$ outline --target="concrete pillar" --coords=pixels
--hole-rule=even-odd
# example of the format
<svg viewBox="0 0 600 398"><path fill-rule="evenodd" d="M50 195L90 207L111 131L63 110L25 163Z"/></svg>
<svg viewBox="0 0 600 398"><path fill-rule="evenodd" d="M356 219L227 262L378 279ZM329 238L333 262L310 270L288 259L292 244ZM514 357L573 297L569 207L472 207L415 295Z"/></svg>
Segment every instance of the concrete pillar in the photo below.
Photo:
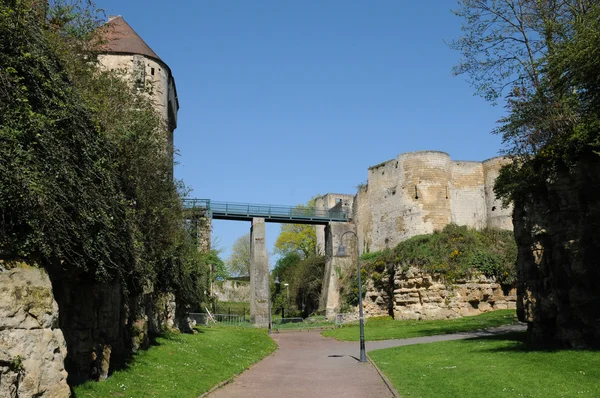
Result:
<svg viewBox="0 0 600 398"><path fill-rule="evenodd" d="M251 252L250 275L250 308L251 322L261 327L268 327L268 314L269 286L270 282L269 275L269 268L265 236L265 223L264 218L253 218L251 229Z"/></svg>
<svg viewBox="0 0 600 398"><path fill-rule="evenodd" d="M350 274L355 275L357 272L357 261L356 252L357 238L352 234L346 234L343 242L346 249L346 253L348 257L336 257L337 252L340 244L342 235L348 231L356 232L356 224L332 222L325 229L325 250L326 262L324 279L320 305L322 310L324 310L328 319L334 318L337 312L338 314L341 306L340 295L340 282L343 277Z"/></svg>

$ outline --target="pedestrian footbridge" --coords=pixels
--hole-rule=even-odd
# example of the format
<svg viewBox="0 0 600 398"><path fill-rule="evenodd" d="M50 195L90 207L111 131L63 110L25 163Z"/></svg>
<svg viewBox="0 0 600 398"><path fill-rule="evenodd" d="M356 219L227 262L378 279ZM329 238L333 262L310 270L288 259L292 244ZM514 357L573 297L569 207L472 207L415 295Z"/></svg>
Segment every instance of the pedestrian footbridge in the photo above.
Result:
<svg viewBox="0 0 600 398"><path fill-rule="evenodd" d="M302 224L325 225L331 222L348 222L349 218L348 211L335 208L327 210L313 207L301 206L294 206L270 205L213 201L206 199L183 199L183 208L188 211L198 210L202 210L207 212L210 218L215 219L247 221L251 221L255 218L264 218L265 222Z"/></svg>
<svg viewBox="0 0 600 398"><path fill-rule="evenodd" d="M354 231L355 227L349 221L351 214L348 206L336 199L328 202L332 207L328 209L315 207L270 205L214 201L206 199L183 199L184 216L190 228L190 232L194 235L200 252L208 252L210 248L211 223L213 219L247 221L251 222L250 231L251 258L250 263L250 288L251 294L250 313L252 322L263 327L268 323L263 315L270 312L270 275L266 241L266 222L315 225L315 231L318 253L324 254L327 249L331 253L335 253L346 231ZM334 308L338 295L329 295L329 279L339 277L337 271L355 263L357 258L339 259L329 254L326 261L323 298L324 308ZM343 260L349 264L343 265Z"/></svg>

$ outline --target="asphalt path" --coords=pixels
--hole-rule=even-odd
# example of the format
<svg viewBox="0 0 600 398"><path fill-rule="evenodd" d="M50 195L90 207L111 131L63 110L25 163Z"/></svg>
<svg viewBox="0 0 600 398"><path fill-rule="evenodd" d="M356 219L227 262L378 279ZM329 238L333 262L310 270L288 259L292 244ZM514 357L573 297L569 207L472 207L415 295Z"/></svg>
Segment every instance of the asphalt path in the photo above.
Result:
<svg viewBox="0 0 600 398"><path fill-rule="evenodd" d="M285 332L273 334L273 339L278 345L278 350L237 377L230 383L212 392L208 397L217 398L258 397L263 398L280 397L380 397L384 398L398 396L392 392L373 364L359 362L359 342L344 342L321 336L319 330L309 332ZM503 334L508 332L524 330L524 325L512 325L480 331L394 340L373 341L365 343L367 351L409 345Z"/></svg>
<svg viewBox="0 0 600 398"><path fill-rule="evenodd" d="M358 342L342 342L321 336L318 330L308 332L285 332L273 334L273 338L278 345L278 351L256 364L236 378L230 383L210 394L209 398L242 397L259 397L264 398L301 397L393 397L393 395L375 368L369 363L362 363L357 360L359 352Z"/></svg>

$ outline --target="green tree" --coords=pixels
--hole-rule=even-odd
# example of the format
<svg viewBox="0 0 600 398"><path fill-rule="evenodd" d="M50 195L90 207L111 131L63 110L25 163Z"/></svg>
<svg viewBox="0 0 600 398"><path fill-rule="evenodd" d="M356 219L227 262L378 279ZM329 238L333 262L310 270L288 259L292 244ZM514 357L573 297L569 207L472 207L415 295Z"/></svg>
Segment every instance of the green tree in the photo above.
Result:
<svg viewBox="0 0 600 398"><path fill-rule="evenodd" d="M315 227L311 225L295 224L281 224L281 231L275 243L275 253L284 256L289 253L298 253L303 258L307 258L316 253L316 236Z"/></svg>
<svg viewBox="0 0 600 398"><path fill-rule="evenodd" d="M87 273L98 279L124 275L130 271L135 254L132 232L120 187L119 172L114 162L118 155L117 148L105 138L96 124L93 111L81 99L81 95L73 85L60 54L55 51L37 1L0 2L0 159L0 256L5 259L25 259L48 267Z"/></svg>
<svg viewBox="0 0 600 398"><path fill-rule="evenodd" d="M562 46L573 39L576 29L576 24L598 6L593 0L497 0L493 1L479 0L461 0L455 14L463 19L463 36L452 42L451 47L461 52L463 57L461 61L454 69L454 74L466 74L478 94L491 101L496 101L502 94L508 94L507 105L509 116L501 120L495 133L502 135L507 154L523 159L537 153L556 136L565 133L565 126L571 116L567 100L564 96L567 92L559 89L557 84L563 74L550 64Z"/></svg>
<svg viewBox="0 0 600 398"><path fill-rule="evenodd" d="M514 161L503 169L496 183L495 191L507 203L517 194L525 194L542 188L547 181L551 181L559 169L569 168L586 152L592 153L598 149L597 107L595 109L597 86L598 55L597 50L598 2L590 0L504 0L500 1L462 0L456 14L462 18L465 35L452 43L452 47L462 52L463 60L455 69L455 74L466 73L479 94L490 100L496 100L503 92L508 94L506 106L509 114L500 120L494 132L502 136L506 154Z"/></svg>
<svg viewBox="0 0 600 398"><path fill-rule="evenodd" d="M303 258L307 258L315 254L316 254L316 231L314 225L296 224L281 224L281 231L274 245L274 249L275 253L285 257L289 253L296 252ZM305 205L299 205L295 207L298 209L307 210L315 206L315 196Z"/></svg>
<svg viewBox="0 0 600 398"><path fill-rule="evenodd" d="M231 254L226 263L227 272L232 276L241 277L250 275L251 249L251 239L250 232L237 238L232 247Z"/></svg>

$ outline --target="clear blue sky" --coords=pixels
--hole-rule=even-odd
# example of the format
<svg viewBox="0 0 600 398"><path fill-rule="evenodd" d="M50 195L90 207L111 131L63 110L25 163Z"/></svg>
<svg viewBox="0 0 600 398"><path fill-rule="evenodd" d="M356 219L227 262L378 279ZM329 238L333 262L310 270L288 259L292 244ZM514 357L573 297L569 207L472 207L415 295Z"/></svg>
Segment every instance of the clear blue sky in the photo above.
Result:
<svg viewBox="0 0 600 398"><path fill-rule="evenodd" d="M439 150L448 152L454 160L482 160L498 155L501 140L489 133L504 110L499 106L493 107L477 96L463 77L452 77L451 68L461 57L444 43L460 35L461 21L449 11L457 4L449 0L409 1L388 0L370 1L284 1L280 0L180 1L97 0L95 4L109 15L121 15L171 68L176 80L180 104L175 144L179 151L175 175L192 188L194 197L225 201L294 205L308 201L312 196L329 192L355 193L357 184L366 181L368 167L396 157L399 153L418 150ZM249 222L213 221L213 233L219 238L226 255L235 238L249 231ZM267 230L268 246L272 245L279 231L279 224L269 224Z"/></svg>

